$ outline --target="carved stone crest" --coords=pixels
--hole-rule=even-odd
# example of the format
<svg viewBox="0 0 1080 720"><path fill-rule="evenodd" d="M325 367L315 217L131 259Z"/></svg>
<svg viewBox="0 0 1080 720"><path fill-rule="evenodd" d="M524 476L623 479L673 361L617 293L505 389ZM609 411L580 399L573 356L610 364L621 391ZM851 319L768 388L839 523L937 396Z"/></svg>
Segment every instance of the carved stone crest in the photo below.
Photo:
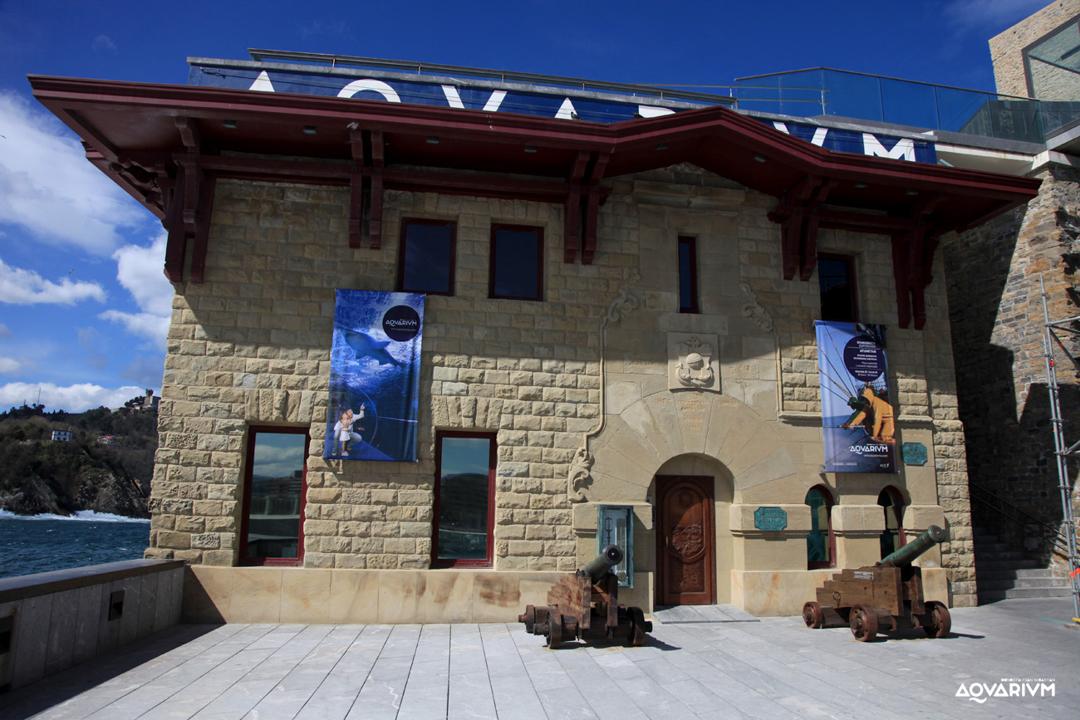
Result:
<svg viewBox="0 0 1080 720"><path fill-rule="evenodd" d="M635 291L625 288L623 288L610 304L607 310L605 323L619 323L626 315L641 306L641 299Z"/></svg>
<svg viewBox="0 0 1080 720"><path fill-rule="evenodd" d="M585 489L592 484L591 470L594 460L587 448L583 446L577 450L570 464L567 479L567 488L568 496L571 502L582 502L586 500Z"/></svg>
<svg viewBox="0 0 1080 720"><path fill-rule="evenodd" d="M668 333L669 357L669 389L675 390L688 389L720 392L720 379L716 336L678 333Z"/></svg>

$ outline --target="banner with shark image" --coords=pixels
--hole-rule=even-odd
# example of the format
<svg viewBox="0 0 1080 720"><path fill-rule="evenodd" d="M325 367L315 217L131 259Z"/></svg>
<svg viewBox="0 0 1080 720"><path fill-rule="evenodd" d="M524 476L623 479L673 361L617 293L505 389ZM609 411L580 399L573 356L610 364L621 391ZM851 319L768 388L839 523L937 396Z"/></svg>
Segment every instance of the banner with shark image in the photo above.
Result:
<svg viewBox="0 0 1080 720"><path fill-rule="evenodd" d="M338 289L336 295L329 387L329 401L324 459L389 461L415 461L422 334L425 296L421 294Z"/></svg>
<svg viewBox="0 0 1080 720"><path fill-rule="evenodd" d="M895 413L889 395L884 326L880 325L830 321L816 321L816 330L824 442L824 472L895 473L896 469Z"/></svg>

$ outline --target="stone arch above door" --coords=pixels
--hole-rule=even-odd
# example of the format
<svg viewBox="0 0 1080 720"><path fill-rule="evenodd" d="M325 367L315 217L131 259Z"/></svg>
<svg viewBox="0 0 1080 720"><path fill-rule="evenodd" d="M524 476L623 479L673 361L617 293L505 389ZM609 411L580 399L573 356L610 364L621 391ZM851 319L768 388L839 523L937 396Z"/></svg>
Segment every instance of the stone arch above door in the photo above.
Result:
<svg viewBox="0 0 1080 720"><path fill-rule="evenodd" d="M590 502L643 502L649 500L648 493L653 477L665 462L680 455L701 454L716 459L728 469L734 480L735 502L739 502L741 492L769 483L783 481L797 473L796 464L775 424L764 419L746 404L727 396L700 392L673 392L664 390L649 395L627 406L617 414L607 415L604 430L589 443L594 462L591 472L593 482L586 493Z"/></svg>

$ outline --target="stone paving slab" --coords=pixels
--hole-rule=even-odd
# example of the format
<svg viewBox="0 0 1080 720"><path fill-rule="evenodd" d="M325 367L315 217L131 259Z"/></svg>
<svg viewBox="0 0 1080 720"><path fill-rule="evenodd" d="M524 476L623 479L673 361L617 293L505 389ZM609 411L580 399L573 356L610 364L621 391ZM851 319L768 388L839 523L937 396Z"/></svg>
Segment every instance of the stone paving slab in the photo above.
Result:
<svg viewBox="0 0 1080 720"><path fill-rule="evenodd" d="M666 624L728 622L757 622L758 618L732 605L724 604L717 605L679 606L660 608L653 613L652 619Z"/></svg>
<svg viewBox="0 0 1080 720"><path fill-rule="evenodd" d="M519 625L265 625L177 626L144 642L0 696L0 718L206 720L496 718L507 720L739 718L781 720L816 718L893 720L917 718L1075 718L1080 704L1080 631L1064 627L1072 604L1067 600L1011 600L988 606L953 610L953 636L933 641L914 633L870 644L855 642L845 628L809 631L798 618L765 618L756 623L709 619L733 614L721 606L668 614L643 648L573 646L551 651ZM1003 679L1055 679L1053 697L993 697L981 703L956 695L961 685L979 695Z"/></svg>

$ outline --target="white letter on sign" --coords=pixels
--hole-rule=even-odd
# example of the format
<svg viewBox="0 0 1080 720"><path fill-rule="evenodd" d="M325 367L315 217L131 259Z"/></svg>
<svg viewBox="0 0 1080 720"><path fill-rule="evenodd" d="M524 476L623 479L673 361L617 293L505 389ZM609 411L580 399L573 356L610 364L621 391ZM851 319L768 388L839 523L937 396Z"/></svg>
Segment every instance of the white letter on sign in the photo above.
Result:
<svg viewBox="0 0 1080 720"><path fill-rule="evenodd" d="M368 91L372 91L380 94L389 102L400 104L401 100L398 94L391 86L384 82L373 79L362 79L348 83L338 94L338 98L350 98L361 92Z"/></svg>
<svg viewBox="0 0 1080 720"><path fill-rule="evenodd" d="M449 107L457 109L465 109L465 106L456 87L448 85L441 86ZM482 110L486 112L497 112L507 93L502 90L494 90L490 95Z"/></svg>
<svg viewBox="0 0 1080 720"><path fill-rule="evenodd" d="M819 147L823 147L828 132L828 128L822 127L817 127L811 140L811 144ZM790 134L789 130L784 122L773 121L773 124L776 130L786 134Z"/></svg>
<svg viewBox="0 0 1080 720"><path fill-rule="evenodd" d="M275 90L270 79L266 71L262 71L253 82L251 86L248 89L253 91L274 92Z"/></svg>
<svg viewBox="0 0 1080 720"><path fill-rule="evenodd" d="M864 154L870 156L883 157L893 159L900 159L911 162L916 162L914 143L912 139L908 138L903 138L898 140L891 150L887 150L876 137L868 133L863 133Z"/></svg>

